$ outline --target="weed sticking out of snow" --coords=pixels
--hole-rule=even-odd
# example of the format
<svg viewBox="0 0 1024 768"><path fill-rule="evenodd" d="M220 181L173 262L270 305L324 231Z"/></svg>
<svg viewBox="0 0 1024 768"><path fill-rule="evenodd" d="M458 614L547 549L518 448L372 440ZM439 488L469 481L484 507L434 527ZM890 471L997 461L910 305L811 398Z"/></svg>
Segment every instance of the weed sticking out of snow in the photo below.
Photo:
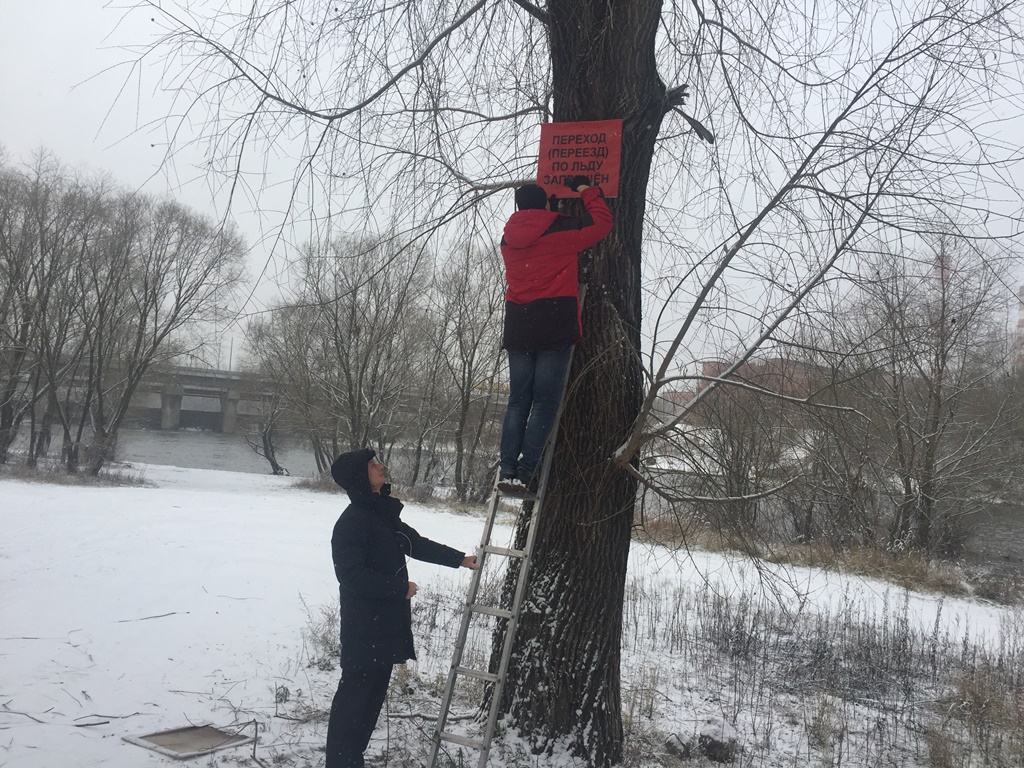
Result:
<svg viewBox="0 0 1024 768"><path fill-rule="evenodd" d="M1020 716L1024 702L1024 614L1007 612L994 636L978 637L967 622L945 620L941 599L928 626L921 623L908 592L889 591L867 598L852 588L831 604L790 611L757 591L726 591L707 583L678 583L640 570L628 582L623 632L623 710L626 741L624 766L641 767L705 764L700 755L701 730L709 720L734 724L741 750L732 764L748 766L1006 766L1020 766L1024 750L1024 729ZM420 662L397 669L389 695L388 718L376 732L369 766L421 766L426 762L432 729L458 628L462 598L457 585L442 578L420 594L414 617ZM528 740L502 727L494 744L490 765L517 768L532 766L586 766L586 761L557 748L550 754L534 755ZM480 733L482 686L458 690L449 730L476 738ZM471 666L487 665L491 640L489 632L470 633L466 654ZM476 753L451 746L446 766L474 765ZM695 755L688 760L670 754L663 745L672 733ZM306 636L321 634L316 612Z"/></svg>

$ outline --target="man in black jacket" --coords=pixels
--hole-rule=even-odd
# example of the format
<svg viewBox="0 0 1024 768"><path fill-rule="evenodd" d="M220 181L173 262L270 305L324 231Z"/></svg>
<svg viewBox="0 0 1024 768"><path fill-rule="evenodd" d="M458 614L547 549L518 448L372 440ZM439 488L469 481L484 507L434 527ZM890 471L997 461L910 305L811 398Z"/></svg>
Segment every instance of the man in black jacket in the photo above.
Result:
<svg viewBox="0 0 1024 768"><path fill-rule="evenodd" d="M408 579L405 556L450 567L478 568L477 558L425 538L399 519L403 504L391 495L385 479L385 469L370 448L340 454L331 467L333 479L347 491L351 502L335 524L332 539L332 556L340 591L341 679L332 705L327 735L326 768L364 768L363 758L386 695L393 666L415 658L411 625L411 601L418 587Z"/></svg>

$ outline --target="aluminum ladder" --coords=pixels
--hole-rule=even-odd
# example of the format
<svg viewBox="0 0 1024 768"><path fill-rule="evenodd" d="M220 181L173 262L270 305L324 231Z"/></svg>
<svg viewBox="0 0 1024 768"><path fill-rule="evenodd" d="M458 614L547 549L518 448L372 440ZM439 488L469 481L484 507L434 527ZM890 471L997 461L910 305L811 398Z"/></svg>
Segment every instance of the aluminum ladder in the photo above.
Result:
<svg viewBox="0 0 1024 768"><path fill-rule="evenodd" d="M539 520L543 507L567 385L563 382L563 393L555 420L543 451L536 494L503 494L497 487L500 470L496 471L494 487L488 505L486 521L477 553L479 569L473 572L462 616L461 625L442 698L440 711L433 733L428 768L438 768L438 759L444 750L442 745L447 742L479 751L478 768L486 768L497 722L500 703L521 608L524 601ZM469 738L445 730L457 681L461 677L481 680L492 684L491 698L487 721L481 738ZM472 619L477 614L491 615L506 621L500 661L496 672L467 668L461 663ZM484 564L489 554L520 561L511 610L482 605L477 602ZM529 515L524 549L492 546L491 538L499 503L502 497L532 502L532 510L521 512ZM567 381L572 359L565 374Z"/></svg>

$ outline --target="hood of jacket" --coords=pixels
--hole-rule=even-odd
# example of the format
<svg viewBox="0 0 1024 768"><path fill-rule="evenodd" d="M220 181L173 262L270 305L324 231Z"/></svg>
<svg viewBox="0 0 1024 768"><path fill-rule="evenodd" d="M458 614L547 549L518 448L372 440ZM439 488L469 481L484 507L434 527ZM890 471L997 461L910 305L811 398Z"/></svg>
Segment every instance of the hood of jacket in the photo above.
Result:
<svg viewBox="0 0 1024 768"><path fill-rule="evenodd" d="M525 248L537 241L548 229L560 214L544 209L525 209L516 212L510 217L505 226L503 234L505 243L512 248Z"/></svg>
<svg viewBox="0 0 1024 768"><path fill-rule="evenodd" d="M336 483L345 490L352 502L370 505L374 496L369 482L368 467L369 462L375 455L375 450L364 448L339 455L332 464L331 469L332 476Z"/></svg>

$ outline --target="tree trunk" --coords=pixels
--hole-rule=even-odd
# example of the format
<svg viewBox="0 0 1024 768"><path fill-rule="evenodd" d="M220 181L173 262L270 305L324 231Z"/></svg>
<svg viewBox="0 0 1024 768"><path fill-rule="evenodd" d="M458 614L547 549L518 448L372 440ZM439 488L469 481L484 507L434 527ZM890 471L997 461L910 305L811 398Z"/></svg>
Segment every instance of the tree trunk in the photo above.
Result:
<svg viewBox="0 0 1024 768"><path fill-rule="evenodd" d="M415 486L419 479L419 475L422 459L424 441L426 436L421 432L417 440L414 452L413 465L411 472L410 486Z"/></svg>
<svg viewBox="0 0 1024 768"><path fill-rule="evenodd" d="M52 443L53 425L59 406L56 395L51 385L46 411L43 416L36 441L34 454L37 459L47 457Z"/></svg>
<svg viewBox="0 0 1024 768"><path fill-rule="evenodd" d="M466 502L467 486L464 467L465 459L464 430L465 430L465 411L460 416L460 420L454 435L455 445L455 456L454 479L457 499L461 502Z"/></svg>
<svg viewBox="0 0 1024 768"><path fill-rule="evenodd" d="M88 462L87 469L90 475L94 477L98 476L103 466L115 458L117 438L117 429L109 430L102 427L97 427L88 449Z"/></svg>
<svg viewBox="0 0 1024 768"><path fill-rule="evenodd" d="M19 425L16 417L16 413L13 403L13 393L6 393L5 391L4 396L10 398L0 406L0 464L6 464L8 460L9 450L15 439Z"/></svg>
<svg viewBox="0 0 1024 768"><path fill-rule="evenodd" d="M273 429L273 425L268 425L261 431L262 444L264 456L272 468L272 474L276 476L289 474L288 471L279 464L276 458L276 448L274 442Z"/></svg>
<svg viewBox="0 0 1024 768"><path fill-rule="evenodd" d="M511 716L511 725L528 734L537 752L548 751L562 738L594 768L604 768L621 762L623 733L620 694L620 643L624 588L637 484L625 471L613 469L609 458L625 439L640 410L643 378L639 354L641 305L640 276L642 232L646 192L655 141L664 114L665 90L655 68L654 48L661 3L651 0L549 1L555 118L558 122L624 118L619 198L610 202L616 220L611 235L591 251L591 258L581 265L588 289L583 316L585 340L576 348L544 514L540 524L531 578L502 700L502 710Z"/></svg>

